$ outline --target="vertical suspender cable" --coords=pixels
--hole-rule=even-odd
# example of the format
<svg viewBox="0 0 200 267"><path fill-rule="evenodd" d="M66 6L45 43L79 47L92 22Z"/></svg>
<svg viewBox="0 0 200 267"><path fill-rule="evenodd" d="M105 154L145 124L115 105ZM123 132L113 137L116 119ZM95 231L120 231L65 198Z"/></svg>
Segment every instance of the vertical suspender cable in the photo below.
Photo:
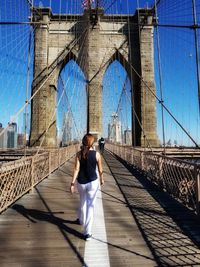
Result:
<svg viewBox="0 0 200 267"><path fill-rule="evenodd" d="M30 69L31 55L30 57L31 50L32 30L32 26L28 26L30 27L29 38L28 55L28 62L27 71L26 88L26 95L25 104L29 103L28 102L29 83L30 73ZM25 116L24 121L25 119L25 131L24 135L25 134L24 138L25 142L25 151L24 153L26 157L26 145L27 147L26 140L27 133L28 117L28 105L26 105L25 110ZM33 19L32 13L33 11L33 0L32 0L31 7L31 23Z"/></svg>
<svg viewBox="0 0 200 267"><path fill-rule="evenodd" d="M136 129L135 120L135 114L133 119L133 108L135 111L135 97L132 96L134 96L133 87L133 76L132 69L130 70L131 78L130 76L131 84L132 100L132 131L133 129L132 136L132 146L136 146L136 131L135 127ZM128 35L129 49L130 57L129 57L132 64L132 56L131 41L130 24L130 20L129 15L130 17L130 12L128 2L128 0L127 1L127 5L128 21Z"/></svg>
<svg viewBox="0 0 200 267"><path fill-rule="evenodd" d="M140 56L141 59L141 34L140 19L140 5L139 0L137 0L137 12L138 20L137 18L138 28L139 42L139 46L140 52L139 50ZM142 126L141 121L138 120L138 116L135 115L135 117L136 117L141 129L143 133L144 143L144 151L146 148L146 146L150 146L149 142L143 129L141 126ZM136 114L135 107L134 109L134 113ZM143 118L139 119L142 120L142 119Z"/></svg>
<svg viewBox="0 0 200 267"><path fill-rule="evenodd" d="M158 63L159 80L160 90L160 95L162 104L164 102L163 99L162 81L162 74L161 63L160 46L160 42L158 26L158 20L157 9L157 5L156 0L155 1L155 12L156 22L155 26L156 30L157 46ZM165 139L165 135L164 118L164 110L163 105L161 105L162 121L162 129L163 139L164 155L165 153L165 148L166 144Z"/></svg>
<svg viewBox="0 0 200 267"><path fill-rule="evenodd" d="M139 50L140 56L141 59L141 35L140 28L141 30L140 25L140 5L139 0L137 0L137 14L138 20L137 18L138 28L139 46L140 52ZM146 147L146 136L145 134L143 135L144 139L144 150ZM134 106L134 113L136 113L135 108ZM141 126L141 122L138 122ZM142 129L143 131L143 128Z"/></svg>
<svg viewBox="0 0 200 267"><path fill-rule="evenodd" d="M189 133L181 124L175 117L172 113L165 105L160 99L152 90L150 86L145 82L141 76L134 67L133 67L130 63L131 67L137 76L140 77L141 81L142 82L143 82L146 87L156 99L163 107L167 112L179 126L190 139L195 145L198 149L200 147L197 143L192 137ZM125 50L123 51L126 53L128 53Z"/></svg>
<svg viewBox="0 0 200 267"><path fill-rule="evenodd" d="M89 45L88 40L90 33L90 21L88 21L88 16L85 16L85 18L87 21L83 23L86 23L87 31L86 35L87 41L86 39L87 45L87 50L85 45L84 50L86 54L86 58L85 62L87 62L86 67L85 65L86 82L86 87L87 103L87 127L86 132L89 133L90 124L89 119L89 106L90 102L89 93L89 64L88 60L89 60L88 48L89 50L88 45ZM89 13L91 12L91 7L90 2L87 8L87 12L85 9L84 7L84 14L85 12ZM90 12L88 12L89 10Z"/></svg>
<svg viewBox="0 0 200 267"><path fill-rule="evenodd" d="M197 76L198 91L198 95L199 111L199 116L200 114L200 74L199 57L198 39L197 28L197 22L196 5L196 0L192 0L193 12L193 19L194 25L193 25L195 41L196 52L196 56Z"/></svg>
<svg viewBox="0 0 200 267"><path fill-rule="evenodd" d="M29 40L28 55L28 65L27 72L26 87L26 97L25 102L27 105L28 101L28 97L29 85L30 69L30 57L31 59L30 55L31 45L31 41L32 37L31 39L32 33L31 29L30 27ZM26 104L25 111L25 138L24 136L25 142L25 156L26 154L26 137L27 133L28 117L28 107Z"/></svg>

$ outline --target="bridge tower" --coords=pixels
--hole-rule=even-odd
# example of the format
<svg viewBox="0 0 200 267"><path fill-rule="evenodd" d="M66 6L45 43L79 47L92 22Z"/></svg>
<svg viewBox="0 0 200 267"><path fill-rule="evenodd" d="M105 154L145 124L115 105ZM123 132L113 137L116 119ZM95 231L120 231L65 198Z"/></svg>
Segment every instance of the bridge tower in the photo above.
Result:
<svg viewBox="0 0 200 267"><path fill-rule="evenodd" d="M88 109L87 130L92 133L98 138L102 135L102 85L104 73L110 64L116 59L123 65L127 72L131 81L132 93L132 108L133 146L144 146L146 137L152 146L158 146L158 141L156 130L156 100L148 88L155 94L153 51L153 40L152 11L148 9L141 9L131 16L125 15L121 16L117 15L111 16L105 15L102 9L95 10L85 10L84 15L59 15L53 14L49 8L38 9L34 10L34 21L38 23L35 32L34 80L32 86L32 94L36 94L32 102L31 132L30 141L31 146L40 145L43 139L42 146L56 146L56 118L54 113L56 102L57 80L62 69L68 62L72 58L77 62L83 71L87 80Z"/></svg>

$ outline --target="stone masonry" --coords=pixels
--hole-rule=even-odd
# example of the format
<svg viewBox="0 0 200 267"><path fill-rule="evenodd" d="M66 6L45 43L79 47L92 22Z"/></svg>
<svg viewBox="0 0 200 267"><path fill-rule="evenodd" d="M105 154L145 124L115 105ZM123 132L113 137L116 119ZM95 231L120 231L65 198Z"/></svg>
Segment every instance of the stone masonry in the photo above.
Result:
<svg viewBox="0 0 200 267"><path fill-rule="evenodd" d="M30 145L35 146L42 144L44 146L56 146L56 117L55 110L56 102L57 80L62 69L68 62L72 58L77 62L83 71L87 80L88 106L87 131L93 133L98 139L102 134L102 85L104 73L108 67L114 60L118 60L126 70L131 81L132 91L132 112L133 146L145 146L147 141L153 146L158 146L158 141L156 131L156 101L150 90L155 93L153 54L153 35L152 16L150 10L141 10L133 16L112 16L104 15L103 10L95 10L87 11L82 15L53 15L50 9L45 8L35 10L34 21L39 22L35 32L35 49L34 72L34 79L32 87L32 94L37 93L33 99L32 104L31 130ZM140 22L141 28L138 27L138 22Z"/></svg>

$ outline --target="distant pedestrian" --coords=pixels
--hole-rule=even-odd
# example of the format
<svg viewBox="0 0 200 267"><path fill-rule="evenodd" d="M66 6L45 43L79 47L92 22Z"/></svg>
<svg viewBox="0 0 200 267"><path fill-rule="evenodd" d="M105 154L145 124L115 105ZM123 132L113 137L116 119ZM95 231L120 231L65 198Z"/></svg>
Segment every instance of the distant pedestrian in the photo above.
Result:
<svg viewBox="0 0 200 267"><path fill-rule="evenodd" d="M105 152L104 151L105 141L103 137L102 136L99 140L99 148L101 153Z"/></svg>
<svg viewBox="0 0 200 267"><path fill-rule="evenodd" d="M99 172L100 184L103 185L104 183L101 156L98 152L93 149L94 140L94 136L90 134L86 134L82 140L82 145L81 149L77 154L75 160L75 167L73 177L71 182L70 189L71 193L74 193L75 187L74 189L76 178L77 180L77 187L80 197L80 203L78 213L78 220L84 229L84 240L90 240L92 236L92 228L94 208L98 190L99 188L99 182L98 175ZM98 167L98 174L97 172L97 166Z"/></svg>

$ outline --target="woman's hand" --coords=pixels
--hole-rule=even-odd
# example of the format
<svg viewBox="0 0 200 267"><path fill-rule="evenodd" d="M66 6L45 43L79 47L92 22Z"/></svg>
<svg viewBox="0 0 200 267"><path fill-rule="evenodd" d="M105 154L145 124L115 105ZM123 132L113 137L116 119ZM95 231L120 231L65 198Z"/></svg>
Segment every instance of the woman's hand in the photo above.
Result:
<svg viewBox="0 0 200 267"><path fill-rule="evenodd" d="M104 183L105 183L103 178L100 179L100 183L103 187Z"/></svg>
<svg viewBox="0 0 200 267"><path fill-rule="evenodd" d="M70 187L70 191L72 195L75 191L75 187L73 183L71 183Z"/></svg>

